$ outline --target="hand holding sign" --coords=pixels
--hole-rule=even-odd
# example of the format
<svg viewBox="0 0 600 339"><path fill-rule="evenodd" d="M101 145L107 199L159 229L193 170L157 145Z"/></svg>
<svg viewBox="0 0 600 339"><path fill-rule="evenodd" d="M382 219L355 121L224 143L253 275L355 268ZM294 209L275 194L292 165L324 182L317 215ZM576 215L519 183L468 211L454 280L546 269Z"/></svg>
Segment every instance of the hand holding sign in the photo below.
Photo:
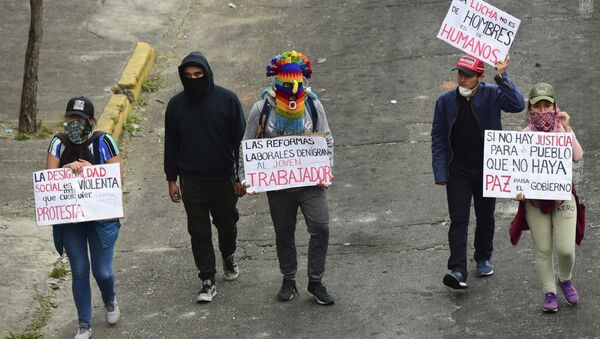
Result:
<svg viewBox="0 0 600 339"><path fill-rule="evenodd" d="M571 132L572 130L570 126L570 115L566 112L561 111L561 112L558 113L558 117L560 121L566 132Z"/></svg>
<svg viewBox="0 0 600 339"><path fill-rule="evenodd" d="M497 76L498 75L502 75L507 69L509 65L509 60L508 55L507 58L506 57L505 61L499 61L494 64Z"/></svg>
<svg viewBox="0 0 600 339"><path fill-rule="evenodd" d="M67 168L71 169L74 174L78 174L82 172L84 166L91 166L91 163L84 159L80 159L77 161L75 161L71 163L67 164L64 165L63 168Z"/></svg>

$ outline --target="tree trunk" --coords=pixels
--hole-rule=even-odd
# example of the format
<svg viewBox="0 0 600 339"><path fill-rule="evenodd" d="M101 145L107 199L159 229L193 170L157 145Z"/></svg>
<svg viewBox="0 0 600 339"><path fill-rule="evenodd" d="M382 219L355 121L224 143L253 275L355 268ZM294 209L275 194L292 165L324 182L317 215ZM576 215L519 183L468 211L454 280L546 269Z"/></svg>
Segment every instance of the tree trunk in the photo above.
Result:
<svg viewBox="0 0 600 339"><path fill-rule="evenodd" d="M40 44L43 34L43 13L42 8L43 0L30 0L31 12L29 34L25 58L25 62L19 119L19 133L35 133L37 126L36 120L37 110L38 69Z"/></svg>

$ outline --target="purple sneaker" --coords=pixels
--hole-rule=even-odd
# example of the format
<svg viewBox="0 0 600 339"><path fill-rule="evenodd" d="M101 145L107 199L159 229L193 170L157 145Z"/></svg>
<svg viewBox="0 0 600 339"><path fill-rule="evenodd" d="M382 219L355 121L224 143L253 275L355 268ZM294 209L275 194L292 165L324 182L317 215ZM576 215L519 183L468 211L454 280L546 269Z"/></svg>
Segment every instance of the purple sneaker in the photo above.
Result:
<svg viewBox="0 0 600 339"><path fill-rule="evenodd" d="M545 300L544 304L543 309L545 313L554 313L558 311L558 299L556 294L557 293L551 292L545 294Z"/></svg>
<svg viewBox="0 0 600 339"><path fill-rule="evenodd" d="M569 280L564 282L560 282L560 279L558 283L563 293L565 301L570 305L574 305L578 303L579 299L578 293L574 286L572 282L572 280Z"/></svg>

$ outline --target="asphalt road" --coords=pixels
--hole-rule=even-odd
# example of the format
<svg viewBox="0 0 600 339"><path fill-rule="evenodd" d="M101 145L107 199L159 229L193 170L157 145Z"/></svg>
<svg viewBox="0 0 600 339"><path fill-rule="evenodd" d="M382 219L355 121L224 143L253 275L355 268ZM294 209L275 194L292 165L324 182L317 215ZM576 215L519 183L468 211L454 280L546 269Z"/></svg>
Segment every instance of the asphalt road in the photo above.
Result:
<svg viewBox="0 0 600 339"><path fill-rule="evenodd" d="M599 51L600 29L598 12L580 11L580 1L496 1L492 4L523 20L511 53L510 75L525 96L533 83L544 81L555 84L559 106L571 114L573 128L585 151L581 187L587 205L588 227L583 244L578 248L574 279L582 299L576 308L563 305L557 315L542 315L543 294L533 268L534 253L528 233L516 249L510 245L506 229L517 208L513 201L500 201L497 207L497 233L493 260L496 275L484 279L470 278L467 292L452 292L441 284L449 252L447 244L447 210L444 190L432 183L429 131L435 98L456 79L451 69L461 53L435 38L449 1L316 1L274 3L261 0L236 3L237 8L229 8L225 2L191 1L180 26L160 38L158 52L163 56L157 70L166 77L166 87L146 98L144 136L125 141L127 176L125 191L126 213L115 259L123 321L111 329L103 324L102 307L96 306L94 336L115 338L270 337L308 338L417 337L600 337L599 313L598 214L598 134L594 132L598 86L594 64ZM175 67L187 52L200 49L207 55L217 82L237 92L247 112L268 80L264 75L264 66L277 53L290 49L301 51L316 61L311 85L324 104L336 143L335 183L329 194L331 214L330 247L324 284L337 299L334 307L320 307L305 295L286 304L274 300L280 284L273 232L265 196L245 197L240 201L239 248L241 275L236 282L216 281L219 293L212 304L198 305L194 301L200 283L196 277L182 206L168 201L162 165L162 134L165 104L180 88ZM70 337L76 326L76 317L67 284L45 334L49 337ZM306 287L306 235L304 223L299 222L297 236L301 261L298 277L299 288ZM505 129L521 129L525 114L504 116ZM490 81L494 70L486 68Z"/></svg>

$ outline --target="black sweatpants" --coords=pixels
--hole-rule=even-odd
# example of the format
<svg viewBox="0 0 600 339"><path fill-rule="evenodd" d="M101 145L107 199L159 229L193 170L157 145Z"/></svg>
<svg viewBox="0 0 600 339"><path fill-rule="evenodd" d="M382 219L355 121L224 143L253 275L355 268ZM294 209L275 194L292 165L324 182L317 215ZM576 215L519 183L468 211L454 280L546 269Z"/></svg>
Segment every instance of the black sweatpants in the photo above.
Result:
<svg viewBox="0 0 600 339"><path fill-rule="evenodd" d="M191 244L195 262L199 272L198 276L203 280L209 279L213 280L216 273L216 267L211 228L211 218L218 231L219 248L223 258L233 255L236 251L237 229L236 223L239 219L239 214L236 205L238 199L234 191L232 179L226 179L218 181L209 181L189 176L180 177L182 197L187 215L188 232L191 236Z"/></svg>

